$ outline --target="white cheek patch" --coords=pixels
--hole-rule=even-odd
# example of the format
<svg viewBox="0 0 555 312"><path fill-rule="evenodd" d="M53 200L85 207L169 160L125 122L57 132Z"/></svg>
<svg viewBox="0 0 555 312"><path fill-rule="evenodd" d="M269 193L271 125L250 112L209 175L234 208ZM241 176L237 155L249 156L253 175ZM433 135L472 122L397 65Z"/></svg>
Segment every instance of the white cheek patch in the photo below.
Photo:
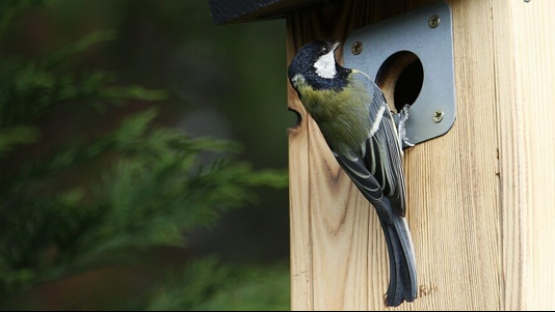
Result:
<svg viewBox="0 0 555 312"><path fill-rule="evenodd" d="M337 72L334 52L333 51L329 53L320 57L316 63L314 65L315 70L316 68L316 73L322 78L328 79L332 79L336 77Z"/></svg>

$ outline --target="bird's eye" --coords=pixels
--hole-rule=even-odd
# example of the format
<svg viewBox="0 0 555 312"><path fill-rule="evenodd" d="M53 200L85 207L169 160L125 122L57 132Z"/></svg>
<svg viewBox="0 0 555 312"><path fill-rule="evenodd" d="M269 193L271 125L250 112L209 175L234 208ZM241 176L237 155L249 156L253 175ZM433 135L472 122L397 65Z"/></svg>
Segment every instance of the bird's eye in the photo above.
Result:
<svg viewBox="0 0 555 312"><path fill-rule="evenodd" d="M324 55L328 53L329 51L327 47L323 47L320 51L320 55Z"/></svg>

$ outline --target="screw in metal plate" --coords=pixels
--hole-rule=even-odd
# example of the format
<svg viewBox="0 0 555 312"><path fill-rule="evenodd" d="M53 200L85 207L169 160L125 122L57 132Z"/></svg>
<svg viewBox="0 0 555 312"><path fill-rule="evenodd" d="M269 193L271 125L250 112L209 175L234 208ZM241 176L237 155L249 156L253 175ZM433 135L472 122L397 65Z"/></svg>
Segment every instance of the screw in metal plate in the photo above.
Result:
<svg viewBox="0 0 555 312"><path fill-rule="evenodd" d="M357 41L353 43L352 48L352 53L355 55L359 55L363 52L364 48L364 44L362 42L358 41Z"/></svg>
<svg viewBox="0 0 555 312"><path fill-rule="evenodd" d="M438 15L434 15L429 19L428 23L429 27L434 29L436 28L440 25L441 21L440 17Z"/></svg>
<svg viewBox="0 0 555 312"><path fill-rule="evenodd" d="M433 115L433 120L435 123L439 123L443 121L445 115L444 111L440 110L437 110Z"/></svg>

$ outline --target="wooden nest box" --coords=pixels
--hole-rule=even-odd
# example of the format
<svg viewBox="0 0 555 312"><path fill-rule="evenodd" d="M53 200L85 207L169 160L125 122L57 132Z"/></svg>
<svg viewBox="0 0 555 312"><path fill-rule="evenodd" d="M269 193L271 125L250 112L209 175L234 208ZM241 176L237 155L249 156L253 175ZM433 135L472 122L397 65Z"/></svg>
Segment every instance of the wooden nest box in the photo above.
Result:
<svg viewBox="0 0 555 312"><path fill-rule="evenodd" d="M448 133L406 151L405 160L409 207L408 219L415 243L420 288L418 301L400 306L399 310L555 310L555 17L555 0L447 0L452 13L452 51L456 121ZM289 88L289 107L301 116L300 125L290 130L292 292L293 310L384 310L384 296L388 282L388 260L383 234L374 211L339 167L323 139L316 125L305 112L294 91ZM210 0L214 19L217 24L280 18L287 19L287 47L289 61L305 43L320 39L341 39L346 43L355 30L384 21L436 2L432 0ZM383 85L385 94L393 94L394 82ZM425 82L435 76L425 68L422 76ZM379 46L382 42L366 42L365 46ZM345 54L352 50L346 45Z"/></svg>

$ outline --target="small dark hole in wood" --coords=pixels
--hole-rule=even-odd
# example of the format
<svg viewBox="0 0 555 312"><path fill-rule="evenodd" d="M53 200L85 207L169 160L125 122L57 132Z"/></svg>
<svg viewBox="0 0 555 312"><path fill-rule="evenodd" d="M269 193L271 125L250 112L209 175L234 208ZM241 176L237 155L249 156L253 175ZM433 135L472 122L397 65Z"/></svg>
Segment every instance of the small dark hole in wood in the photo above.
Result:
<svg viewBox="0 0 555 312"><path fill-rule="evenodd" d="M297 111L291 108L288 109L288 110L293 113L295 114L296 120L295 124L291 127L289 128L296 128L300 126L302 122L302 115Z"/></svg>
<svg viewBox="0 0 555 312"><path fill-rule="evenodd" d="M424 69L421 61L413 52L403 51L394 54L386 60L380 69L376 78L376 82L383 91L390 107L394 111L399 112L406 104L411 105L415 103L421 92L424 80Z"/></svg>

